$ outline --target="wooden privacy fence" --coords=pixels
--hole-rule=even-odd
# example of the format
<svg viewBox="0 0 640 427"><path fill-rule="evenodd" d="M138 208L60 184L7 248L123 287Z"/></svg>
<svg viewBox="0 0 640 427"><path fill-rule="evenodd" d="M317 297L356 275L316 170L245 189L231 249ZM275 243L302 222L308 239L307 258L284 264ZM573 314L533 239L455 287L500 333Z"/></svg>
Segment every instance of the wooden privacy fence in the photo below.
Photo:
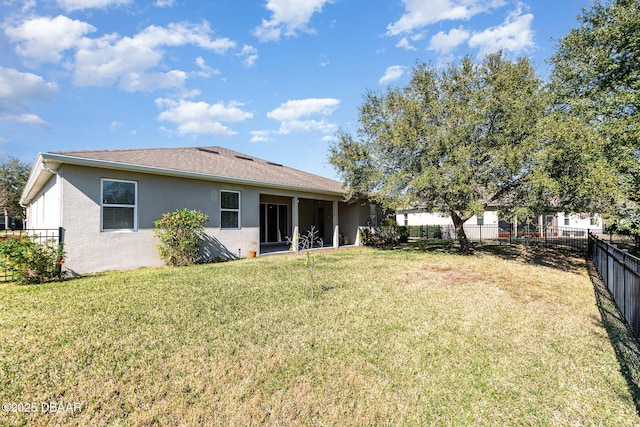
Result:
<svg viewBox="0 0 640 427"><path fill-rule="evenodd" d="M36 242L43 244L47 242L59 243L63 241L63 231L62 227L52 229L34 229L12 230L8 229L0 230L0 242L4 241L11 238L15 238L25 236L32 236ZM10 282L15 279L13 270L0 267L0 282Z"/></svg>
<svg viewBox="0 0 640 427"><path fill-rule="evenodd" d="M627 250L623 250L600 239L590 233L589 238L589 253L596 269L616 303L620 311L631 328L636 337L640 337L640 258L630 255Z"/></svg>

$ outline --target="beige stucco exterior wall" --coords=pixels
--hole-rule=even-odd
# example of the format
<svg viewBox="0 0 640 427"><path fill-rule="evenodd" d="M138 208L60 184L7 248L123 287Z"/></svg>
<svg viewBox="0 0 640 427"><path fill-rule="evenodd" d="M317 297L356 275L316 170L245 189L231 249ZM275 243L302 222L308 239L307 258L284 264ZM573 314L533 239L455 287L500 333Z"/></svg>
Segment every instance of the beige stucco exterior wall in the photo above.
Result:
<svg viewBox="0 0 640 427"><path fill-rule="evenodd" d="M65 230L65 246L68 252L65 267L77 273L83 273L113 269L128 269L143 266L163 265L156 248L157 240L152 234L153 224L163 213L183 208L199 210L210 217L206 232L209 237L203 248L206 257L211 257L220 255L228 258L248 255L252 241L259 241L259 190L255 187L111 170L67 165L62 167L64 191L62 225ZM100 231L101 197L101 178L135 181L138 185L138 198L137 209L138 231ZM220 230L220 190L232 190L241 192L241 228L237 230Z"/></svg>
<svg viewBox="0 0 640 427"><path fill-rule="evenodd" d="M183 208L199 210L210 217L206 230L208 238L203 247L203 255L207 258L218 256L229 258L248 256L254 242L260 242L260 202L269 200L288 201L291 208L294 198L322 200L326 207L325 214L332 215L332 201L341 201L340 197L209 181L86 167L66 164L59 169L60 194L64 193L59 224L65 229L65 246L67 253L65 268L79 274L115 269L129 269L144 266L158 266L163 264L156 250L157 239L152 235L153 223L164 213ZM101 231L101 182L102 178L132 181L136 182L138 191L137 207L138 231ZM241 195L241 228L230 230L220 229L220 190L240 191ZM357 228L358 219L345 219L345 226ZM355 207L341 211L346 216L359 214ZM327 225L325 233L331 232L331 227ZM352 237L351 242L355 242L355 230ZM305 214L301 211L301 221ZM35 199L32 206L39 202Z"/></svg>
<svg viewBox="0 0 640 427"><path fill-rule="evenodd" d="M369 203L365 204L364 201L359 201L351 203L340 203L338 207L339 227L341 235L347 238L349 244L354 245L358 240L358 232L359 226L366 225L370 217L369 214Z"/></svg>

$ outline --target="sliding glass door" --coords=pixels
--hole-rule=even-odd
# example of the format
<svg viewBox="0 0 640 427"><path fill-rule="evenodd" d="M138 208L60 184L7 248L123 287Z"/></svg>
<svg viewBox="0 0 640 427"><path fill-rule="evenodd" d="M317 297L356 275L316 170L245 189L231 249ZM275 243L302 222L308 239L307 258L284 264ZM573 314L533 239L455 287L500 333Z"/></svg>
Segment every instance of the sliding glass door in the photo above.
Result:
<svg viewBox="0 0 640 427"><path fill-rule="evenodd" d="M288 205L276 204L262 203L260 206L260 223L261 243L270 243L285 242L290 233L288 226Z"/></svg>

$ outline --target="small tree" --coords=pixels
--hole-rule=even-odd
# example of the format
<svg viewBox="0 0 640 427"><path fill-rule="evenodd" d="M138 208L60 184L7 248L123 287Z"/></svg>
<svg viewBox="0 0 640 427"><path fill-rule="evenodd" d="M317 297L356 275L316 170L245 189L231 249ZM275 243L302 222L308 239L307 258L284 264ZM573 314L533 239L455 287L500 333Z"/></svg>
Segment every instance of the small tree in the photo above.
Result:
<svg viewBox="0 0 640 427"><path fill-rule="evenodd" d="M205 226L208 221L208 216L199 211L183 209L163 214L162 218L154 222L155 228L152 233L160 240L158 247L159 252L166 265L177 266L185 266L195 264L199 258L200 245L204 238L204 232Z"/></svg>
<svg viewBox="0 0 640 427"><path fill-rule="evenodd" d="M309 276L309 285L312 297L315 297L315 290L318 286L315 274L315 269L317 260L317 256L312 254L311 251L316 244L323 247L323 239L318 236L318 231L313 225L310 230L305 234L298 236L297 243L299 252L305 256L304 264L307 269ZM287 238L289 244L293 245L295 240Z"/></svg>

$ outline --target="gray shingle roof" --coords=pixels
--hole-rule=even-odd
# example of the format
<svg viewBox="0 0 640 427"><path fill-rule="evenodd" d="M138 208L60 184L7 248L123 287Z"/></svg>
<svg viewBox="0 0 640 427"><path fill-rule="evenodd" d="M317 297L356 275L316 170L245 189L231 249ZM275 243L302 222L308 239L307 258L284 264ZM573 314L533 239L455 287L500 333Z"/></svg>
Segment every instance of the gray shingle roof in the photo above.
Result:
<svg viewBox="0 0 640 427"><path fill-rule="evenodd" d="M314 191L345 193L344 185L337 181L244 154L218 146L202 147L167 148L77 151L55 152L51 154L73 158L104 162L126 166L139 166L158 169L158 174L165 170L167 173L178 172L201 175L211 177L235 178L242 181L248 181L267 186L284 187L292 187Z"/></svg>

